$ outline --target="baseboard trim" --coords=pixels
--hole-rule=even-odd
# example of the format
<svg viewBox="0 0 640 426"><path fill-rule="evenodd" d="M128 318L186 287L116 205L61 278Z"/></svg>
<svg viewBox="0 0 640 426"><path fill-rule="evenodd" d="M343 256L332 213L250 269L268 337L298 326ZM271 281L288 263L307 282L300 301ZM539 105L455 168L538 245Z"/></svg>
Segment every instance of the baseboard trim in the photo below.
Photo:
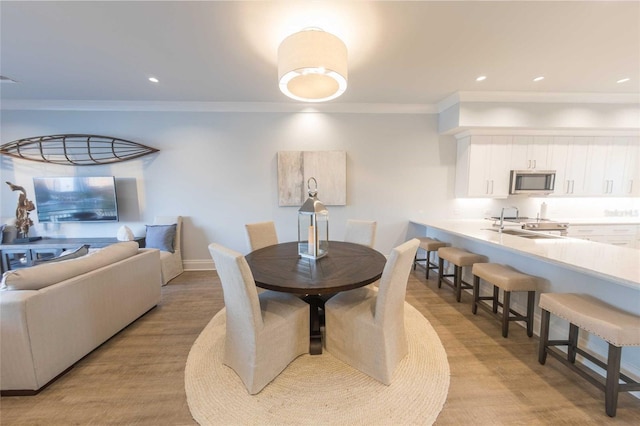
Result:
<svg viewBox="0 0 640 426"><path fill-rule="evenodd" d="M183 260L183 266L185 271L199 271L214 270L216 269L213 260Z"/></svg>

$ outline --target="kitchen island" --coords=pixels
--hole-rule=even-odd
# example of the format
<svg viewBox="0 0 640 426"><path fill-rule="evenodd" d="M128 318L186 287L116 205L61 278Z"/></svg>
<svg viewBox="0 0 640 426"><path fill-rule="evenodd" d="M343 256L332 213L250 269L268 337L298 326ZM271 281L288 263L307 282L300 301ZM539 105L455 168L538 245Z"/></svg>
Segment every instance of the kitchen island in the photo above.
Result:
<svg viewBox="0 0 640 426"><path fill-rule="evenodd" d="M511 235L505 232L511 230L520 232L520 228L507 226L501 234L492 220L410 220L407 237L428 236L488 257L490 262L507 264L523 272L542 278L542 292L582 293L591 295L631 313L640 314L640 250L558 236L535 238ZM637 380L640 376L640 348L628 348L623 349L622 370ZM582 344L606 359L607 344L597 337L581 333ZM555 318L551 325L552 338L566 337L567 323ZM511 296L517 310L525 309L525 296L517 293ZM539 335L540 310L536 308L534 326L535 335ZM467 293L462 302L471 303L471 295ZM472 280L471 275L464 280ZM484 286L488 295L488 286Z"/></svg>

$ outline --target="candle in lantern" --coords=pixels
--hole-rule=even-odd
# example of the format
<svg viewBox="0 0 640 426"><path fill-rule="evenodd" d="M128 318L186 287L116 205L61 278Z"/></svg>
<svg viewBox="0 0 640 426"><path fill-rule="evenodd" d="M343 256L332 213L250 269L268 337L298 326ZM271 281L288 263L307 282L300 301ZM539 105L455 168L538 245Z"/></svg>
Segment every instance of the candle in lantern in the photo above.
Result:
<svg viewBox="0 0 640 426"><path fill-rule="evenodd" d="M316 249L315 251L316 243L315 226L311 225L310 227L309 225L308 236L308 251L311 255L315 256L316 254Z"/></svg>

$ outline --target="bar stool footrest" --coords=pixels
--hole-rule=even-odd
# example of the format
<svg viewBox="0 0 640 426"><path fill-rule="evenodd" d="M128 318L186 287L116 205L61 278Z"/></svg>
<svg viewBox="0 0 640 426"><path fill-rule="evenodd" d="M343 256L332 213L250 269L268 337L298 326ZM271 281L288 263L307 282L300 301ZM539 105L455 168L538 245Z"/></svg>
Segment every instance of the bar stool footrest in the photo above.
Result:
<svg viewBox="0 0 640 426"><path fill-rule="evenodd" d="M477 303L478 307L486 311L492 315L502 321L503 316L503 312L494 313L491 305L484 303ZM527 316L517 312L513 309L509 309L510 314L513 314L508 317L508 321L527 321L528 317ZM493 300L493 297L487 296L483 296L478 298L478 300ZM498 301L498 306L504 308L502 303Z"/></svg>
<svg viewBox="0 0 640 426"><path fill-rule="evenodd" d="M427 268L427 263L426 263L428 259L424 258L417 258L415 259L414 260L414 271L416 265L420 266L424 268ZM428 268L431 270L437 270L439 265L429 260L428 263ZM419 262L425 262L425 264L424 265Z"/></svg>
<svg viewBox="0 0 640 426"><path fill-rule="evenodd" d="M454 282L446 278L449 277L455 277L455 274L444 274L440 277L442 277L441 281L449 286L454 289L456 289L456 286ZM461 282L461 289L473 289L473 285L469 284L468 282L462 281Z"/></svg>
<svg viewBox="0 0 640 426"><path fill-rule="evenodd" d="M606 389L605 378L601 376L591 369L580 364L570 362L567 358L567 354L552 346L563 345L569 344L567 341L549 341L545 350L549 354L574 371L604 392ZM619 378L626 383L619 384L619 390L625 392L636 391L640 391L640 382L637 382L620 371ZM575 348L576 353L582 356L602 368L606 370L607 365L596 357L580 348Z"/></svg>
<svg viewBox="0 0 640 426"><path fill-rule="evenodd" d="M454 289L456 288L454 282L447 278L454 277L455 277L455 274L444 274L440 276L439 284L439 288L441 283L444 283L450 287Z"/></svg>

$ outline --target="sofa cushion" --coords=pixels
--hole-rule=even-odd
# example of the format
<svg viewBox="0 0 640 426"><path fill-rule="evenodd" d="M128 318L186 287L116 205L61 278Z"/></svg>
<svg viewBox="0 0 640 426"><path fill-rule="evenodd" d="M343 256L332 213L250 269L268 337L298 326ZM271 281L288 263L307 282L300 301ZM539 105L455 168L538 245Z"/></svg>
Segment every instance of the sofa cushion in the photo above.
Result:
<svg viewBox="0 0 640 426"><path fill-rule="evenodd" d="M147 225L146 227L145 248L154 248L172 253L175 253L174 244L177 228L177 224L173 224L169 225Z"/></svg>
<svg viewBox="0 0 640 426"><path fill-rule="evenodd" d="M39 265L45 263L52 263L76 258L81 257L89 253L89 246L90 245L86 244L79 247L74 250L68 250L63 252L58 256L34 260L33 263L34 266Z"/></svg>
<svg viewBox="0 0 640 426"><path fill-rule="evenodd" d="M138 243L134 241L122 242L108 246L95 252L79 258L52 263L47 263L28 268L7 271L4 275L0 286L0 290L37 290L66 280L85 273L92 271L135 255L139 251Z"/></svg>

